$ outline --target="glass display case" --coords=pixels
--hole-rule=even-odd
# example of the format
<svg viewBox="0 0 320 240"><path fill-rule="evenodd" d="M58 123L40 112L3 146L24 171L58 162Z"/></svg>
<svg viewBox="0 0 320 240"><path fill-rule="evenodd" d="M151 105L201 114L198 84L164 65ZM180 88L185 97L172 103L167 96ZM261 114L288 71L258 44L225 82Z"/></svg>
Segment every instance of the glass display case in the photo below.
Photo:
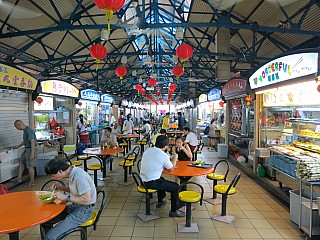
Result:
<svg viewBox="0 0 320 240"><path fill-rule="evenodd" d="M237 137L249 137L249 138L253 137L253 132L254 120L253 103L251 102L249 106L245 104L243 98L238 98L231 100L228 102L230 111L230 134L233 135Z"/></svg>

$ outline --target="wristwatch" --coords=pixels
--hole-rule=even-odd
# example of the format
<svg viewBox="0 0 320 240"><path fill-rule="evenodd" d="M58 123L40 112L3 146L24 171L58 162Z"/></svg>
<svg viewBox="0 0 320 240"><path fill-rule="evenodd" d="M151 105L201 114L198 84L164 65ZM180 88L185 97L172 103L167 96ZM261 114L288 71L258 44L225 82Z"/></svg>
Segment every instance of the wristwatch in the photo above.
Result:
<svg viewBox="0 0 320 240"><path fill-rule="evenodd" d="M70 202L71 198L70 194L68 197L67 195L66 202Z"/></svg>

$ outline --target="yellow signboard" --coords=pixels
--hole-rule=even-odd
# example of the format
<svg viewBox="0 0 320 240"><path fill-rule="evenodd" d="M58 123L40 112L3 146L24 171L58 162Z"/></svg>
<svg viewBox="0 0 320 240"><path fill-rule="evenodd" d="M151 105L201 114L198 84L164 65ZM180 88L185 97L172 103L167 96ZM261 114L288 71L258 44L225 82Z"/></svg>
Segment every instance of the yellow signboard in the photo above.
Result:
<svg viewBox="0 0 320 240"><path fill-rule="evenodd" d="M24 72L20 70L1 63L0 64L0 85L3 86L17 88L31 90L35 90L35 89L37 85L37 80L31 76Z"/></svg>
<svg viewBox="0 0 320 240"><path fill-rule="evenodd" d="M46 80L48 81L43 81L41 82L42 92L44 93L48 93L56 95L68 96L70 97L77 98L79 95L79 90L71 84L69 84L69 83L57 80Z"/></svg>

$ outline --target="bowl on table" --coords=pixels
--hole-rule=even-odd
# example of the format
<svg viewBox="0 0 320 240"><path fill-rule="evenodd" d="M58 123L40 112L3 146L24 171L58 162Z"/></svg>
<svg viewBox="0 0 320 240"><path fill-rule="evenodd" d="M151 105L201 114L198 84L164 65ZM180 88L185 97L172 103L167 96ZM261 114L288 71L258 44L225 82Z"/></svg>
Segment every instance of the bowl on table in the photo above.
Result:
<svg viewBox="0 0 320 240"><path fill-rule="evenodd" d="M54 200L53 196L52 198L52 193L46 193L41 195L37 198L42 202L48 204L53 202Z"/></svg>

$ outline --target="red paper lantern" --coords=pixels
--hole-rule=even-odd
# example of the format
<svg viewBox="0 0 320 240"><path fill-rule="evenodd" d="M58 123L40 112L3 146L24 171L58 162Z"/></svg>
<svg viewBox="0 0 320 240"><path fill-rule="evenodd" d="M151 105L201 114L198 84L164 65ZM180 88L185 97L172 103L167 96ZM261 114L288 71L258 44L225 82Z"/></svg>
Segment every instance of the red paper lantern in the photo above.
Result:
<svg viewBox="0 0 320 240"><path fill-rule="evenodd" d="M39 105L43 102L43 98L41 97L37 97L36 101Z"/></svg>
<svg viewBox="0 0 320 240"><path fill-rule="evenodd" d="M141 88L140 92L142 95L146 93L146 89L145 88Z"/></svg>
<svg viewBox="0 0 320 240"><path fill-rule="evenodd" d="M137 84L135 87L135 88L137 91L141 91L142 87L142 85L141 84Z"/></svg>
<svg viewBox="0 0 320 240"><path fill-rule="evenodd" d="M188 59L193 56L193 51L192 47L188 44L181 44L181 45L177 47L176 52L177 57L181 59L182 62L186 61Z"/></svg>
<svg viewBox="0 0 320 240"><path fill-rule="evenodd" d="M155 86L157 82L156 79L152 78L151 77L148 81L148 83L151 87Z"/></svg>
<svg viewBox="0 0 320 240"><path fill-rule="evenodd" d="M102 10L105 11L106 17L109 21L112 17L114 12L116 12L122 8L125 2L125 0L94 0L95 5Z"/></svg>
<svg viewBox="0 0 320 240"><path fill-rule="evenodd" d="M220 101L219 104L222 108L224 106L224 102L222 101Z"/></svg>
<svg viewBox="0 0 320 240"><path fill-rule="evenodd" d="M152 98L151 94L147 94L146 97L147 98L151 100Z"/></svg>
<svg viewBox="0 0 320 240"><path fill-rule="evenodd" d="M122 84L123 77L127 74L127 71L125 67L121 66L119 66L118 68L117 66L115 73L116 71L116 75L120 77L121 83Z"/></svg>
<svg viewBox="0 0 320 240"><path fill-rule="evenodd" d="M156 92L156 96L160 97L159 96L162 94L160 92ZM159 99L160 99L160 98L159 97Z"/></svg>
<svg viewBox="0 0 320 240"><path fill-rule="evenodd" d="M173 91L172 92L176 90L177 87L176 84L171 84L169 88L169 90Z"/></svg>
<svg viewBox="0 0 320 240"><path fill-rule="evenodd" d="M178 79L182 74L183 76L184 71L183 67L179 66L176 66L172 68L172 72L174 76L175 75Z"/></svg>
<svg viewBox="0 0 320 240"><path fill-rule="evenodd" d="M99 44L94 44L96 45L92 45L90 49L90 53L91 57L92 57L95 59L96 67L96 71L98 68L98 64L100 61L100 59L102 59L106 57L107 53L107 49L103 46Z"/></svg>
<svg viewBox="0 0 320 240"><path fill-rule="evenodd" d="M247 106L251 106L250 105L253 100L251 96L249 95L244 98L244 99L246 103Z"/></svg>
<svg viewBox="0 0 320 240"><path fill-rule="evenodd" d="M77 104L80 106L82 106L82 102L79 101Z"/></svg>

